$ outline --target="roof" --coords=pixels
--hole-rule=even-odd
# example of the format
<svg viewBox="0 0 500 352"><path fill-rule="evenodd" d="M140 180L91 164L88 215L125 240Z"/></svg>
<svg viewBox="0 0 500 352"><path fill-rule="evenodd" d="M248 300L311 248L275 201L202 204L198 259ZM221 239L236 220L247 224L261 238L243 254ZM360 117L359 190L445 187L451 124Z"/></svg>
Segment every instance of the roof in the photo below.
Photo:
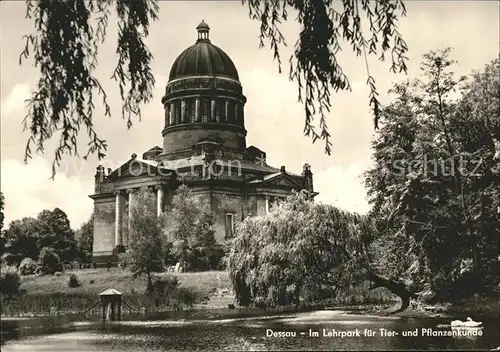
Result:
<svg viewBox="0 0 500 352"><path fill-rule="evenodd" d="M226 167L236 167L240 165L242 169L264 172L275 173L279 172L279 169L266 164L263 162L254 162L246 160L230 160L218 159L219 165ZM182 158L184 159L168 160L162 161L162 167L172 170L176 170L188 167L203 165L203 156L192 156L194 157Z"/></svg>
<svg viewBox="0 0 500 352"><path fill-rule="evenodd" d="M230 57L221 49L211 43L208 37L199 40L193 45L184 50L177 58L172 65L169 76L169 81L179 78L191 76L209 75L222 76L231 78L239 81L239 76L236 68ZM198 32L203 32L208 33L209 27L203 20L197 28Z"/></svg>
<svg viewBox="0 0 500 352"><path fill-rule="evenodd" d="M123 294L115 289L110 288L100 293L99 296L103 296L116 295L121 295Z"/></svg>

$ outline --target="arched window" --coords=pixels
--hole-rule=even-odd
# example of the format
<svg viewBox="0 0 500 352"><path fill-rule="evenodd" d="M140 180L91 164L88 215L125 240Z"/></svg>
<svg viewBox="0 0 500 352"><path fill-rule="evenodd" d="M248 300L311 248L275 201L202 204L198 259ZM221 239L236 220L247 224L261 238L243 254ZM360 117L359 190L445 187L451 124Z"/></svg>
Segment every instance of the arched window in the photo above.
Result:
<svg viewBox="0 0 500 352"><path fill-rule="evenodd" d="M186 119L188 123L191 122L195 122L195 100L193 99L187 99L186 102Z"/></svg>
<svg viewBox="0 0 500 352"><path fill-rule="evenodd" d="M201 101L201 112L202 122L205 123L209 122L210 114L210 100L205 99Z"/></svg>
<svg viewBox="0 0 500 352"><path fill-rule="evenodd" d="M174 102L175 108L175 120L176 124L182 123L181 122L181 103L180 101L176 101Z"/></svg>
<svg viewBox="0 0 500 352"><path fill-rule="evenodd" d="M175 104L173 103L169 103L169 117L170 121L169 125L174 125L176 124L175 117Z"/></svg>
<svg viewBox="0 0 500 352"><path fill-rule="evenodd" d="M230 101L228 105L228 114L226 118L227 123L234 123L234 102Z"/></svg>
<svg viewBox="0 0 500 352"><path fill-rule="evenodd" d="M222 107L223 102L220 100L216 100L215 105L215 122L222 122L223 120L223 105Z"/></svg>

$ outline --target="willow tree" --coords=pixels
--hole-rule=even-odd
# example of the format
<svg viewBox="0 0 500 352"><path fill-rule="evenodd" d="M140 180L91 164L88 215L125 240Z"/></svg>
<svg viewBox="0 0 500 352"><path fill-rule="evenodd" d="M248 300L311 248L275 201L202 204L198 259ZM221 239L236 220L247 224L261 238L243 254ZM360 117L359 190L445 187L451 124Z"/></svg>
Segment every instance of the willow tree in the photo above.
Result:
<svg viewBox="0 0 500 352"><path fill-rule="evenodd" d="M46 141L60 131L60 142L55 152L53 167L53 174L65 154L77 154L77 135L82 128L87 131L89 142L85 156L96 153L99 159L105 156L108 144L99 135L94 126L93 115L96 97L100 95L107 116L111 114L106 94L95 74L99 47L105 40L108 21L114 7L118 17L117 65L111 76L117 81L123 103L121 113L130 129L136 116L140 119L142 105L151 101L155 80L150 67L153 57L145 43L151 23L159 18L158 0L71 0L27 0L26 16L34 22L35 32L24 36L26 43L19 62L31 56L40 73L37 87L29 100L28 112L23 125L31 133L25 150L25 162L31 157L33 146L42 153ZM330 93L350 89L349 80L338 61L338 52L347 46L353 50L355 56L365 56L367 84L370 88L369 103L373 110L375 127L377 127L380 105L374 79L369 72L368 57L372 55L382 60L388 52L391 59L390 71L406 73L407 45L398 31L398 20L407 13L402 1L313 0L309 1L296 0L268 1L251 0L242 2L248 9L250 18L261 22L260 47L269 45L281 73L282 67L280 47L287 44L279 26L292 14L300 26L300 33L290 63L289 78L297 83L299 101L304 104L305 135L312 137L313 142L321 138L325 143L325 152L330 154L331 142L326 119L331 107ZM169 14L164 14L166 22Z"/></svg>
<svg viewBox="0 0 500 352"><path fill-rule="evenodd" d="M277 206L266 217L249 217L237 227L235 238L231 242L228 257L228 269L238 303L243 306L255 305L271 307L275 306L298 305L304 300L314 300L326 286L334 291L370 280L372 284L371 288L385 287L403 299L403 309L408 306L408 301L412 294L400 283L382 276L372 268L372 252L370 246L377 231L370 220L364 216L347 212L326 204L316 204L310 201L306 193L302 192L293 195Z"/></svg>

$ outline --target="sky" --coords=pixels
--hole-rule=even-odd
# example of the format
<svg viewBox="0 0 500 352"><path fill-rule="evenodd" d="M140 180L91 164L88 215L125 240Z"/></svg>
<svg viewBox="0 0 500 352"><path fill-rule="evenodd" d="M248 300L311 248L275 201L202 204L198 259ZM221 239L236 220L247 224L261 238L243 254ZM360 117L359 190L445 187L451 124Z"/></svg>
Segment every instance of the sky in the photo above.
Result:
<svg viewBox="0 0 500 352"><path fill-rule="evenodd" d="M303 135L304 119L303 106L297 102L297 83L288 80L286 68L281 75L269 47L259 49L260 22L249 19L247 8L238 1L164 1L160 3L160 18L151 26L147 44L154 57L152 68L156 81L153 101L143 108L143 117L129 130L120 115L121 104L118 87L110 78L116 62L116 20L111 18L107 40L101 48L96 74L106 90L112 110L112 118L105 118L101 107L97 104L94 122L100 137L106 139L109 145L106 160L99 162L95 156L87 160L66 156L54 180L50 180L53 154L57 141L48 142L44 154L37 154L24 165L24 149L29 136L21 126L26 112L24 103L37 83L38 73L31 60L19 65L18 59L24 45L22 35L35 32L32 21L24 18L26 4L22 1L2 1L0 5L1 147L1 189L5 197L5 223L24 217L35 216L42 210L58 207L65 211L75 229L88 219L92 211L93 176L98 163L115 168L127 161L132 153L140 155L151 147L162 144L161 132L164 120L164 111L161 103L171 64L182 51L195 42L197 35L195 28L202 19L211 26L210 39L230 56L238 69L243 90L246 97L245 116L248 146L254 145L266 152L268 164L278 167L285 165L288 170L299 174L305 161L312 166L315 191L319 192L319 201L364 214L369 208L361 174L372 165L370 145L374 133L373 122L369 107L366 69L364 59L355 56L346 44L338 59L352 86L352 91L334 94L328 120L333 146L331 155L325 154L323 142L312 143L310 138ZM389 73L390 62L379 62L376 57L369 58L370 73L375 77L382 104L391 100L386 93L395 82L420 76L419 64L422 55L432 50L453 47L453 58L460 63L455 70L457 74L466 75L493 60L499 54L499 4L495 1L436 1L406 0L407 16L400 20L399 29L409 48L409 68L407 76ZM295 19L291 18L280 27L289 45L281 49L283 61L287 64L300 29ZM83 138L78 142L84 145L87 141Z"/></svg>

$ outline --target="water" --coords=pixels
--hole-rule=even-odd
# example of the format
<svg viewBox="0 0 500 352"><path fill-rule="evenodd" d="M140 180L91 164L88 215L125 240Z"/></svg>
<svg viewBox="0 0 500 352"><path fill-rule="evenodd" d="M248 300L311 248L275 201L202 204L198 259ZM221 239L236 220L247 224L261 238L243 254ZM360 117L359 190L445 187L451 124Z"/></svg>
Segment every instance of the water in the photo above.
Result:
<svg viewBox="0 0 500 352"><path fill-rule="evenodd" d="M232 350L373 350L482 349L492 349L500 345L500 338L497 320L483 320L482 336L450 337L422 336L422 329L428 328L434 331L450 331L450 326L442 326L450 323L451 319L382 317L348 314L341 311L317 311L307 313L285 314L263 317L241 317L221 318L193 317L185 319L176 319L161 317L145 319L129 318L121 322L103 324L97 320L77 320L77 318L60 317L2 320L2 351L117 351L132 352L139 351ZM358 331L361 336L331 337L323 337L323 330L341 332ZM280 337L266 336L269 330L295 333L296 337ZM397 336L381 336L380 328L395 332ZM406 337L402 335L404 331L415 331L417 328L418 336ZM309 330L319 332L319 337L309 336ZM364 336L365 330L375 332L375 336Z"/></svg>

